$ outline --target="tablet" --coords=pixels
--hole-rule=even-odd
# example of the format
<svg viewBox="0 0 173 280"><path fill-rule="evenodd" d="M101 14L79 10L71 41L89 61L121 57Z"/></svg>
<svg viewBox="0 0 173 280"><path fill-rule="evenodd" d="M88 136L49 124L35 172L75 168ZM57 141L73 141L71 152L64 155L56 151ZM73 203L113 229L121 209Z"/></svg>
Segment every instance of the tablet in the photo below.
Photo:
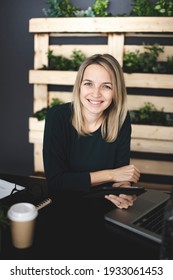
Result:
<svg viewBox="0 0 173 280"><path fill-rule="evenodd" d="M97 187L92 187L92 189L88 192L83 195L86 197L105 197L103 196L112 194L117 195L124 194L129 195L137 195L137 196L145 192L146 191L144 187L138 186L123 186L119 187L105 186L99 186Z"/></svg>

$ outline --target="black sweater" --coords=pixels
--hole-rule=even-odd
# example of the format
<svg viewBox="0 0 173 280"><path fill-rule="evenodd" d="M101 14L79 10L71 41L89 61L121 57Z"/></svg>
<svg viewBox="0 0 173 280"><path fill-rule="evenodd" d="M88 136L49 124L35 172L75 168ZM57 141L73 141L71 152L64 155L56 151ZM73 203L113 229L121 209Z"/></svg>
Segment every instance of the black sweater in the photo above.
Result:
<svg viewBox="0 0 173 280"><path fill-rule="evenodd" d="M67 103L60 105L56 105L49 109L46 116L43 145L43 157L45 174L47 181L48 187L51 191L55 192L59 190L88 191L91 186L90 177L90 172L121 167L129 164L130 158L130 150L131 124L129 114L127 116L116 140L112 143L108 143L102 139L101 132L101 128L100 128L88 136L79 136L71 122L71 103Z"/></svg>

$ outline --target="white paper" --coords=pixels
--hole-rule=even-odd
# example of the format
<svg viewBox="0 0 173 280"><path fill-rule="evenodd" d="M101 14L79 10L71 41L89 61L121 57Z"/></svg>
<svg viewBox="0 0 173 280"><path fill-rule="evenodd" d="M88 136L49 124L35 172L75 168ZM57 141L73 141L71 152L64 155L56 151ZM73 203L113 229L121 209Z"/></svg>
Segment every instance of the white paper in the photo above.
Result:
<svg viewBox="0 0 173 280"><path fill-rule="evenodd" d="M16 184L14 183L13 183L0 179L0 199L4 198L4 197L8 196L12 193L13 189L17 188L16 189L14 192L18 191L19 189L19 191L24 189L24 187Z"/></svg>

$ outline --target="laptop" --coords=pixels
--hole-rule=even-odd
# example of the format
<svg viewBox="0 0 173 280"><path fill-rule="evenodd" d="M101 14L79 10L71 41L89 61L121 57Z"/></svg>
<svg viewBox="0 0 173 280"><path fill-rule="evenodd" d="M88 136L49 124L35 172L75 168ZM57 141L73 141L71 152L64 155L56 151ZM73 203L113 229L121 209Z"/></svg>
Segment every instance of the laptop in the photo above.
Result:
<svg viewBox="0 0 173 280"><path fill-rule="evenodd" d="M133 232L139 235L154 241L158 243L162 243L162 237L163 227L165 208L167 204L170 199L170 194L166 192L162 191L152 190L149 189L140 195L139 195L133 206L127 209L122 209L116 208L112 210L104 215L104 219L109 222L116 225Z"/></svg>

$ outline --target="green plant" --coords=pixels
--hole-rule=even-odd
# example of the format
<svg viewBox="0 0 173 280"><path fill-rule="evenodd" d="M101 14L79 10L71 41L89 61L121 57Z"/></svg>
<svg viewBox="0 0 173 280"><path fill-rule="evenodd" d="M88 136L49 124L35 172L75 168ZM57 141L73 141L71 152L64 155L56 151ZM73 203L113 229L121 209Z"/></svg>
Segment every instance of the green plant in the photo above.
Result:
<svg viewBox="0 0 173 280"><path fill-rule="evenodd" d="M159 1L158 1L154 4L153 8L156 16L173 16L173 2L171 1L167 1L161 0Z"/></svg>
<svg viewBox="0 0 173 280"><path fill-rule="evenodd" d="M104 17L109 16L112 14L110 13L109 13L106 11L109 6L109 2L111 1L107 0L95 0L95 1L92 7L94 14L94 16L99 17Z"/></svg>
<svg viewBox="0 0 173 280"><path fill-rule="evenodd" d="M132 7L133 7L130 13L131 16L145 16L143 15L147 16L151 15L151 7L150 0L133 0L132 3Z"/></svg>
<svg viewBox="0 0 173 280"><path fill-rule="evenodd" d="M71 56L70 57L71 61L72 69L76 71L80 66L86 58L86 56L82 51L78 50L74 50Z"/></svg>
<svg viewBox="0 0 173 280"><path fill-rule="evenodd" d="M143 122L147 123L150 123L152 119L152 113L156 111L155 107L152 103L148 102L146 102L144 106L139 109L139 112L140 120L143 124Z"/></svg>
<svg viewBox="0 0 173 280"><path fill-rule="evenodd" d="M9 221L7 217L6 210L4 207L0 206L0 230L7 227L9 225Z"/></svg>
<svg viewBox="0 0 173 280"><path fill-rule="evenodd" d="M167 123L167 119L166 114L163 110L163 107L161 111L157 110L155 106L150 102L147 102L137 111L130 110L130 115L132 123L137 124L149 124L166 125L170 125L168 124ZM170 124L171 126L171 122L170 120Z"/></svg>
<svg viewBox="0 0 173 280"><path fill-rule="evenodd" d="M168 56L167 59L166 70L167 68L167 73L173 74L173 56Z"/></svg>
<svg viewBox="0 0 173 280"><path fill-rule="evenodd" d="M49 9L45 9L44 7L43 11L44 15L48 17L74 17L77 9L76 7L71 5L69 1L70 0L48 0L45 2L49 5Z"/></svg>
<svg viewBox="0 0 173 280"><path fill-rule="evenodd" d="M70 58L67 58L62 55L57 56L53 55L53 51L49 50L51 51L48 51L48 57L49 61L48 66L43 65L42 70L74 70L74 71L78 70L78 69L81 64L85 59L86 57L84 53L81 52L83 51L78 50L74 50Z"/></svg>
<svg viewBox="0 0 173 280"><path fill-rule="evenodd" d="M133 0L132 2L132 6L133 6L132 10L130 13L131 16L173 16L173 3L172 1L168 1L162 0L154 2L156 3L151 3L151 1L149 0Z"/></svg>
<svg viewBox="0 0 173 280"><path fill-rule="evenodd" d="M47 0L46 2L49 6L48 10L44 8L43 11L44 15L48 17L102 17L111 16L111 13L109 13L106 11L109 5L110 0L95 0L93 5L89 7L85 10L81 10L76 7L77 6L71 5L69 0Z"/></svg>
<svg viewBox="0 0 173 280"><path fill-rule="evenodd" d="M165 64L158 61L157 61L159 54L163 52L164 50L165 49L158 44L156 43L152 45L153 46L143 44L146 51L145 51L141 53L138 50L134 52L128 52L124 55L123 62L123 68L124 72L132 73L133 72L153 73L161 73L166 72L164 65Z"/></svg>
<svg viewBox="0 0 173 280"><path fill-rule="evenodd" d="M43 8L43 12L45 16L50 17L102 17L113 16L112 13L108 12L107 10L109 6L110 2L110 0L95 0L93 4L94 5L89 6L86 10L82 10L71 4L69 0L47 0L46 2L49 6L49 8ZM160 0L153 3L149 0L133 0L132 3L132 9L130 13L131 16L173 16L173 2L171 1ZM123 15L116 15L119 16L126 16L126 14L121 14Z"/></svg>
<svg viewBox="0 0 173 280"><path fill-rule="evenodd" d="M45 108L41 108L43 109L36 111L38 112L35 112L33 116L39 120L40 121L45 119L47 112L49 108L59 104L63 104L64 102L57 98L52 98L52 100L49 106Z"/></svg>

